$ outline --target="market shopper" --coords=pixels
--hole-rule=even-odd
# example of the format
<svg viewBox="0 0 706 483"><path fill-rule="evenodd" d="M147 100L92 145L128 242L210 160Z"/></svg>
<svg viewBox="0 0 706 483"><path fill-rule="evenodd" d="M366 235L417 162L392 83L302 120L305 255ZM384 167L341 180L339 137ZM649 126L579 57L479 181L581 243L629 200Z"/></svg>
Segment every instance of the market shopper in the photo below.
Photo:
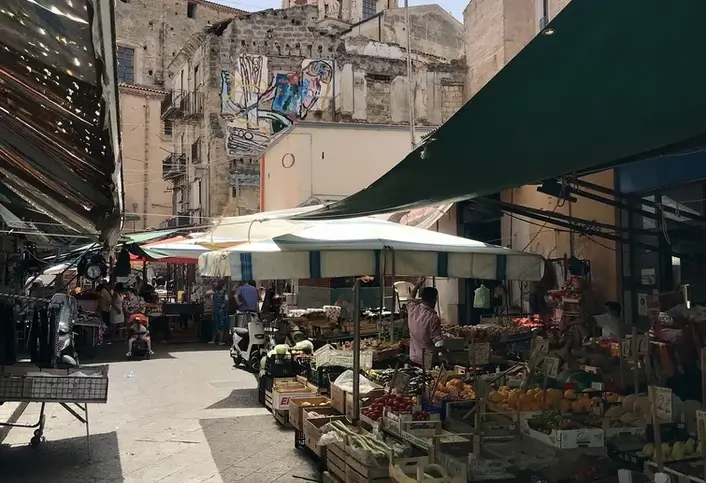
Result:
<svg viewBox="0 0 706 483"><path fill-rule="evenodd" d="M213 284L212 290L207 293L212 299L212 311L213 339L208 343L215 344L224 345L224 339L225 333L229 326L228 297L225 285L222 280Z"/></svg>
<svg viewBox="0 0 706 483"><path fill-rule="evenodd" d="M124 291L122 283L117 283L114 287L111 299L110 318L110 328L111 340L117 337L119 327L125 323L125 316L123 311Z"/></svg>
<svg viewBox="0 0 706 483"><path fill-rule="evenodd" d="M98 287L99 294L98 297L98 308L101 315L101 318L106 327L110 326L111 320L111 306L112 294L111 287L110 283L101 283Z"/></svg>
<svg viewBox="0 0 706 483"><path fill-rule="evenodd" d="M428 366L431 361L425 361L425 351L431 351L432 354L443 347L443 337L441 331L441 320L435 309L438 297L438 290L433 287L422 287L425 281L425 277L421 277L412 291L411 298L407 303L408 324L410 333L410 360L415 364L422 365L426 362ZM421 299L415 298L421 287Z"/></svg>
<svg viewBox="0 0 706 483"><path fill-rule="evenodd" d="M259 307L259 293L254 281L247 281L236 290L235 297L238 310L242 312L258 312Z"/></svg>
<svg viewBox="0 0 706 483"><path fill-rule="evenodd" d="M139 313L144 314L146 310L146 305L145 301L141 296L137 294L134 288L130 287L125 290L125 297L123 303L124 314L128 317L133 314Z"/></svg>

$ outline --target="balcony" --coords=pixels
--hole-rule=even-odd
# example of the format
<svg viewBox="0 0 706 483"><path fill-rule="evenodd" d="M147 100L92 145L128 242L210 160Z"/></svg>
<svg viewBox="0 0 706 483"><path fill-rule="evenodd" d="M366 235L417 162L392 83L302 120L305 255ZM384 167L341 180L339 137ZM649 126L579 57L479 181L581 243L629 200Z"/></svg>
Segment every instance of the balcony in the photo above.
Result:
<svg viewBox="0 0 706 483"><path fill-rule="evenodd" d="M204 96L202 92L194 91L192 92L185 92L181 98L181 110L182 116L186 119L202 116L204 111Z"/></svg>
<svg viewBox="0 0 706 483"><path fill-rule="evenodd" d="M199 137L191 146L191 163L194 164L201 164L201 140Z"/></svg>
<svg viewBox="0 0 706 483"><path fill-rule="evenodd" d="M163 160L163 179L168 180L177 178L186 174L186 157L184 154L172 153Z"/></svg>
<svg viewBox="0 0 706 483"><path fill-rule="evenodd" d="M175 119L182 115L182 91L169 91L161 102L161 119Z"/></svg>

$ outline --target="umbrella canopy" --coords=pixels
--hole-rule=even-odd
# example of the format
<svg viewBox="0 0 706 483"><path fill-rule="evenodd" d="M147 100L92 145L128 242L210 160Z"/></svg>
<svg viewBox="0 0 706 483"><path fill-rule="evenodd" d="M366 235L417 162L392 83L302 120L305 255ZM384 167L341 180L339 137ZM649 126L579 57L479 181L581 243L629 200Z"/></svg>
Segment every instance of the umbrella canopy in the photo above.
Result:
<svg viewBox="0 0 706 483"><path fill-rule="evenodd" d="M136 253L131 253L131 260L136 261L157 261L163 263L173 263L196 264L200 255L210 250L203 246L198 244L192 239L181 236L176 237L143 244L137 248L132 246L131 250Z"/></svg>
<svg viewBox="0 0 706 483"><path fill-rule="evenodd" d="M540 280L543 273L543 258L537 255L524 253L476 241L372 218L356 218L358 219L312 222L291 222L294 228L291 232L264 240L238 244L228 249L202 254L199 258L199 269L202 276L229 277L234 280L341 277L379 273L382 251L388 249L395 252L395 275L412 276L432 276L460 278L527 280Z"/></svg>

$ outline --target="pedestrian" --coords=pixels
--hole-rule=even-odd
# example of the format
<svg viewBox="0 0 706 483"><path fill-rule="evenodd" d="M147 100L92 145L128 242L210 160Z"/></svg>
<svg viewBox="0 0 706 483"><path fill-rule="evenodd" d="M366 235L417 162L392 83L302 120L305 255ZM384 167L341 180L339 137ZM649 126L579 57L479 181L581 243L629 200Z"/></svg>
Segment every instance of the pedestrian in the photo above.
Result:
<svg viewBox="0 0 706 483"><path fill-rule="evenodd" d="M115 283L111 299L110 320L110 326L111 340L117 337L119 327L125 323L125 317L123 309L124 293L123 283Z"/></svg>
<svg viewBox="0 0 706 483"><path fill-rule="evenodd" d="M412 291L411 298L406 305L408 316L408 325L410 333L410 359L414 364L430 366L432 355L443 347L443 338L441 330L441 320L435 309L438 297L438 290L433 287L423 287L421 291L421 299L416 299L417 293L424 283L426 278L422 277ZM431 352L425 355L425 351Z"/></svg>
<svg viewBox="0 0 706 483"><path fill-rule="evenodd" d="M134 288L128 287L125 291L125 297L123 303L123 308L126 318L133 314L140 313L144 314L146 310L146 305L145 301L141 296L137 294Z"/></svg>
<svg viewBox="0 0 706 483"><path fill-rule="evenodd" d="M250 280L246 282L238 288L235 294L235 298L238 310L242 312L258 312L259 308L259 292L255 285L255 281Z"/></svg>
<svg viewBox="0 0 706 483"><path fill-rule="evenodd" d="M225 345L224 339L225 333L229 326L228 297L223 281L214 282L212 289L209 293L212 298L212 317L213 337L209 344Z"/></svg>
<svg viewBox="0 0 706 483"><path fill-rule="evenodd" d="M98 298L98 308L101 315L101 318L106 327L110 327L111 313L111 303L112 297L111 282L105 282L98 285L98 289L99 293Z"/></svg>

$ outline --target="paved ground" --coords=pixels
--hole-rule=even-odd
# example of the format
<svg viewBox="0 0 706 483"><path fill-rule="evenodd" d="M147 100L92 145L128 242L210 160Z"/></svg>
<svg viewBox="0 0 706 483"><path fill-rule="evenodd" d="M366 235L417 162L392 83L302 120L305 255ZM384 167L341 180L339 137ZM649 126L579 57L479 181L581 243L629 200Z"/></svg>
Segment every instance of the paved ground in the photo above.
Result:
<svg viewBox="0 0 706 483"><path fill-rule="evenodd" d="M278 426L270 414L258 402L255 378L252 374L232 367L227 351L202 345L158 346L155 358L145 361L111 363L108 404L89 406L92 458L88 459L85 450L85 428L58 405L48 406L45 440L37 449L28 446L31 430L13 429L0 449L0 482L57 482L202 482L305 483L295 475L320 480L314 465L293 446L293 433ZM31 405L20 422L36 422L39 405ZM12 408L7 404L0 407L3 422Z"/></svg>

